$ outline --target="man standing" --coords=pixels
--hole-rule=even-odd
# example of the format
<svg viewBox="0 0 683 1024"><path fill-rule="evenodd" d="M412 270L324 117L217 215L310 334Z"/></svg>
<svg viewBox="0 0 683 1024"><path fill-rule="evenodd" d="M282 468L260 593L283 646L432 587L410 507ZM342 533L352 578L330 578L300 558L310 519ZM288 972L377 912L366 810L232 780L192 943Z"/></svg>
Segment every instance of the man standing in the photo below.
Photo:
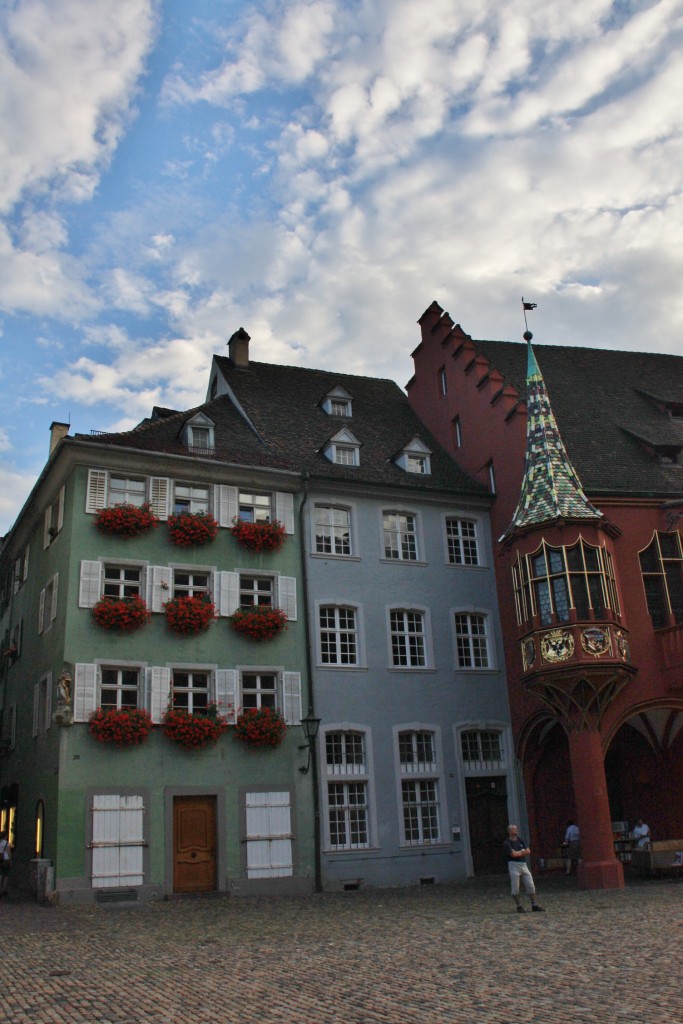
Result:
<svg viewBox="0 0 683 1024"><path fill-rule="evenodd" d="M533 878L529 869L526 859L530 854L530 850L525 841L519 836L517 826L510 824L507 829L508 837L503 844L503 849L507 858L509 874L511 881L511 893L515 902L518 913L526 913L525 908L521 905L520 892L520 883L522 883L531 903L531 909L535 912L544 912L544 909L536 902L536 892Z"/></svg>
<svg viewBox="0 0 683 1024"><path fill-rule="evenodd" d="M649 827L643 822L642 818L638 818L635 828L633 829L632 836L636 844L636 849L649 849L650 847L651 836Z"/></svg>
<svg viewBox="0 0 683 1024"><path fill-rule="evenodd" d="M567 875L578 870L578 864L580 856L580 837L579 828L573 820L569 820L565 834L564 842L567 846L567 862L566 873Z"/></svg>

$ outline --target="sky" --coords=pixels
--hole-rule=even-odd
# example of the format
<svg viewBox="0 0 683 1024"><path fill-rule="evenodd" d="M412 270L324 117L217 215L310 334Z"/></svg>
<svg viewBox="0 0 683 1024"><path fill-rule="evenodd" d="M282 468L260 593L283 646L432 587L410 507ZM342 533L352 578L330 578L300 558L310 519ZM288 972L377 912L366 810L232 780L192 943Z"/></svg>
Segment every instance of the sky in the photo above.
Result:
<svg viewBox="0 0 683 1024"><path fill-rule="evenodd" d="M0 535L9 529L47 459L51 421L69 422L72 432L129 429L158 405L183 409L204 401L211 358L241 325L250 333L252 359L392 378L403 387L412 374L411 352L420 339L416 321L435 298L472 337L519 340L524 329L520 298L538 303L529 323L537 342L683 354L683 0L326 0L6 0L0 7L0 487Z"/></svg>

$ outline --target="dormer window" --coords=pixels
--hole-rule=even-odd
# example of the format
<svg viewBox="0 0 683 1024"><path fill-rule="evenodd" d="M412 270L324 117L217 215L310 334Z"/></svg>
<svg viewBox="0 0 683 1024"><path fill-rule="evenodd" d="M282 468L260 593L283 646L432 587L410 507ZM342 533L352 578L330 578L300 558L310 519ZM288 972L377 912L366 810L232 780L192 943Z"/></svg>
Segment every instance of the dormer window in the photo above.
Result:
<svg viewBox="0 0 683 1024"><path fill-rule="evenodd" d="M331 416L351 418L352 414L352 398L349 392L341 386L335 386L326 396L321 404L324 411Z"/></svg>
<svg viewBox="0 0 683 1024"><path fill-rule="evenodd" d="M431 465L430 461L431 451L416 436L410 443L395 459L396 464L407 473L412 473L422 475L429 475L431 472Z"/></svg>
<svg viewBox="0 0 683 1024"><path fill-rule="evenodd" d="M324 454L327 459L334 464L351 467L360 465L360 443L349 430L343 429L331 438L324 449Z"/></svg>
<svg viewBox="0 0 683 1024"><path fill-rule="evenodd" d="M202 412L188 420L183 429L183 440L190 453L198 455L214 454L215 446L214 423Z"/></svg>

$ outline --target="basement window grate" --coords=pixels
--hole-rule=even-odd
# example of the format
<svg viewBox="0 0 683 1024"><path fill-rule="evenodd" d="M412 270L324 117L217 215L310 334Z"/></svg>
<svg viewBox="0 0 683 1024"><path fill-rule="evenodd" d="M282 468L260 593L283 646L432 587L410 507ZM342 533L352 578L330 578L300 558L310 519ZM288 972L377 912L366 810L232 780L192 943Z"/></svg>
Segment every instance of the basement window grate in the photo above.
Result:
<svg viewBox="0 0 683 1024"><path fill-rule="evenodd" d="M95 902L99 904L104 904L124 902L137 902L139 897L138 890L133 888L121 890L106 890L95 893Z"/></svg>

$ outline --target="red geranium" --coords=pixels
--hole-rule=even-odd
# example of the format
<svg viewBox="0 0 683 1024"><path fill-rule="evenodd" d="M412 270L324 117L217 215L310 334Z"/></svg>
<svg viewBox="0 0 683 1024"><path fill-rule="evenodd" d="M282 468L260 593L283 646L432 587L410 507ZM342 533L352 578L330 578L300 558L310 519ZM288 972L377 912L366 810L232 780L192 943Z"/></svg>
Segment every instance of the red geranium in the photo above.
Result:
<svg viewBox="0 0 683 1024"><path fill-rule="evenodd" d="M119 747L127 747L141 744L146 740L152 728L152 720L149 712L143 709L129 708L118 709L114 708L106 709L98 708L91 715L89 721L90 732L97 741L103 743L112 743Z"/></svg>
<svg viewBox="0 0 683 1024"><path fill-rule="evenodd" d="M280 745L286 733L286 723L281 713L275 709L261 707L263 708L248 708L240 711L237 717L235 728L235 737L251 747L269 747L274 748Z"/></svg>
<svg viewBox="0 0 683 1024"><path fill-rule="evenodd" d="M269 552L279 550L285 542L285 527L277 520L270 522L250 522L236 518L231 529L232 534L240 545L249 550L260 552L264 551Z"/></svg>
<svg viewBox="0 0 683 1024"><path fill-rule="evenodd" d="M168 626L175 633L181 635L191 635L206 631L211 623L216 617L216 611L215 606L207 596L181 596L170 600L164 606Z"/></svg>
<svg viewBox="0 0 683 1024"><path fill-rule="evenodd" d="M231 625L233 630L249 639L257 641L271 640L286 628L287 620L286 614L280 609L267 606L254 606L249 608L240 609L231 616Z"/></svg>
<svg viewBox="0 0 683 1024"><path fill-rule="evenodd" d="M217 741L219 737L228 727L228 721L219 714L216 702L210 702L204 710L191 713L183 709L176 709L170 706L165 713L162 721L164 734L174 742L187 749L200 749Z"/></svg>
<svg viewBox="0 0 683 1024"><path fill-rule="evenodd" d="M127 538L131 538L158 526L159 519L151 510L148 504L138 506L128 503L123 503L98 510L95 516L95 526L104 534Z"/></svg>
<svg viewBox="0 0 683 1024"><path fill-rule="evenodd" d="M106 629L124 632L131 632L137 630L150 620L151 615L144 600L140 596L136 595L131 597L120 599L105 597L95 604L92 610L93 617L98 625Z"/></svg>
<svg viewBox="0 0 683 1024"><path fill-rule="evenodd" d="M175 515L171 515L168 520L169 535L172 542L179 546L186 547L203 545L215 539L218 531L218 523L210 513L206 512L191 513L187 512L182 512Z"/></svg>

